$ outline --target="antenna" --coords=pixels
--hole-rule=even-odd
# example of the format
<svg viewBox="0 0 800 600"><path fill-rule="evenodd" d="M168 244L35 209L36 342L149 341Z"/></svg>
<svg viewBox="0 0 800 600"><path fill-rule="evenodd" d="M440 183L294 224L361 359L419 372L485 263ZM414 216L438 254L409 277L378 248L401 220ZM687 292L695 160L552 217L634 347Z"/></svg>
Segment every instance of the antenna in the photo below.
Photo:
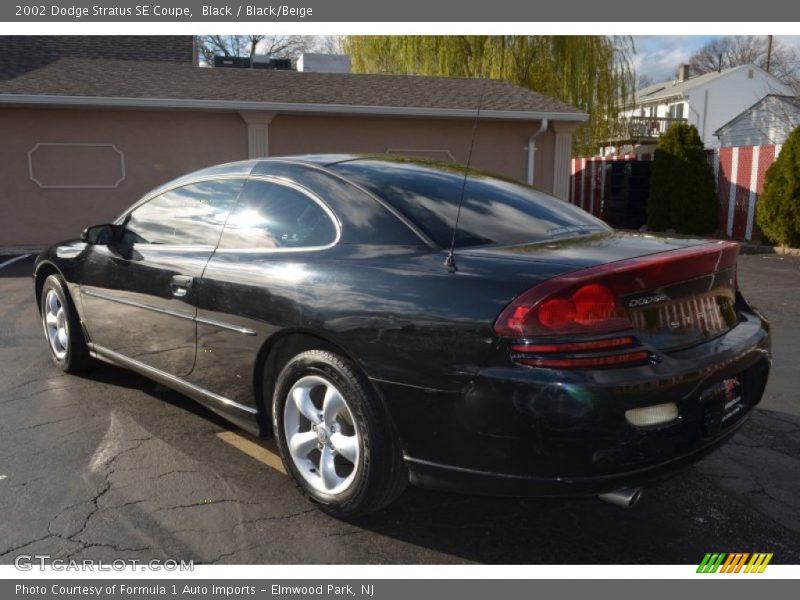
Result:
<svg viewBox="0 0 800 600"><path fill-rule="evenodd" d="M482 107L488 76L483 79L478 106L475 117L470 145L461 189L459 202L449 250L445 260L445 265L451 273L454 273L457 269L454 253L457 232L467 183L478 123Z"/></svg>

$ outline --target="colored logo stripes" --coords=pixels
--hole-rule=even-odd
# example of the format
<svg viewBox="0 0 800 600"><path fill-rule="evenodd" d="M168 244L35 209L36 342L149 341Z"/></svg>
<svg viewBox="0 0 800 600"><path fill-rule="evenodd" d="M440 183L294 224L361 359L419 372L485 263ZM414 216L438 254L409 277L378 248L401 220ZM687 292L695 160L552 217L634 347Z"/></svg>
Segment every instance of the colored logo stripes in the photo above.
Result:
<svg viewBox="0 0 800 600"><path fill-rule="evenodd" d="M774 553L706 553L696 572L699 573L763 573L773 556Z"/></svg>

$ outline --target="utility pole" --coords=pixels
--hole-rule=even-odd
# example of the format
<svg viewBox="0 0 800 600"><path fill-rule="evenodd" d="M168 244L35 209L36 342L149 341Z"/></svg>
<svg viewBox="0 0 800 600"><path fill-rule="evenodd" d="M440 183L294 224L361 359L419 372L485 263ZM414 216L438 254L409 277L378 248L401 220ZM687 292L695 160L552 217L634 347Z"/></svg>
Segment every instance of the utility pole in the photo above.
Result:
<svg viewBox="0 0 800 600"><path fill-rule="evenodd" d="M769 34L768 39L768 44L765 70L770 73L770 67L772 50L773 42L773 36Z"/></svg>

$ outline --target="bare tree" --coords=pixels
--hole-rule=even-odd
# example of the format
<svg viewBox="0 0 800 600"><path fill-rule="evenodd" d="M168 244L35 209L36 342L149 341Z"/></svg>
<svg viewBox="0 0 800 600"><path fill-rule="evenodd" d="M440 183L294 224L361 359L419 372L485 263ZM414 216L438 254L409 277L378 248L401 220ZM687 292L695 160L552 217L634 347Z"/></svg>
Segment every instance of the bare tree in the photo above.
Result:
<svg viewBox="0 0 800 600"><path fill-rule="evenodd" d="M317 39L313 36L289 35L241 35L233 36L209 35L207 36L198 36L197 41L199 59L203 62L213 66L214 56L243 56L250 57L257 53L278 58L286 58L295 59L302 53L309 50L317 45Z"/></svg>
<svg viewBox="0 0 800 600"><path fill-rule="evenodd" d="M636 77L635 89L638 91L655 83L655 82L651 76L645 73L638 73Z"/></svg>
<svg viewBox="0 0 800 600"><path fill-rule="evenodd" d="M344 36L336 35L324 35L317 38L314 50L315 51L327 54L344 54L346 53L344 48L345 38Z"/></svg>
<svg viewBox="0 0 800 600"><path fill-rule="evenodd" d="M755 64L762 68L766 68L769 42L768 36L727 36L713 39L693 54L690 59L692 74L701 74L751 63ZM772 49L769 61L769 71L784 82L795 87L800 81L800 55L795 49L784 44L777 40L773 40Z"/></svg>

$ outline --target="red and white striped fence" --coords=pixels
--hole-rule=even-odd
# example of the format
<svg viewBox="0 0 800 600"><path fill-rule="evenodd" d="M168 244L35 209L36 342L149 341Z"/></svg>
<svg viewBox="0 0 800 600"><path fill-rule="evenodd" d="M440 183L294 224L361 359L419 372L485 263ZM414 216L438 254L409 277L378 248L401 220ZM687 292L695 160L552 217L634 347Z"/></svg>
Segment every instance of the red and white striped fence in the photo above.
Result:
<svg viewBox="0 0 800 600"><path fill-rule="evenodd" d="M727 147L714 151L713 165L716 178L719 203L720 229L733 239L742 240L750 240L761 237L755 224L755 218L758 200L763 191L765 175L768 168L775 160L781 149L782 145L765 145L759 146Z"/></svg>
<svg viewBox="0 0 800 600"><path fill-rule="evenodd" d="M749 240L760 238L755 219L758 199L762 193L766 171L779 154L782 145L765 145L748 147L730 147L709 151L709 161L714 169L719 205L719 228L732 239ZM602 216L602 207L605 183L605 164L609 161L648 161L653 157L649 154L601 157L585 157L573 158L571 162L570 192L569 197L570 202L579 206L598 217Z"/></svg>

